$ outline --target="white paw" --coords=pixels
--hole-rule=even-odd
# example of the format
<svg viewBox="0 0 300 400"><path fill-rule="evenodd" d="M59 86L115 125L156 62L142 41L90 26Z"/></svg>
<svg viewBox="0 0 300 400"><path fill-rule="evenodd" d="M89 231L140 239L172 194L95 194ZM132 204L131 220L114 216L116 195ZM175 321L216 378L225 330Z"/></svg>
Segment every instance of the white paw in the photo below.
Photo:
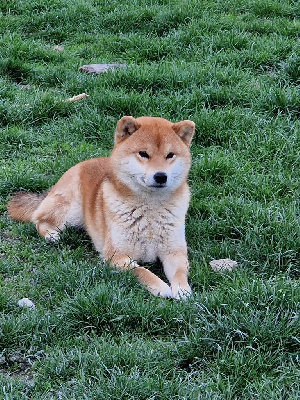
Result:
<svg viewBox="0 0 300 400"><path fill-rule="evenodd" d="M139 265L136 261L135 261L130 261L130 263L128 264L131 270L132 269L140 266Z"/></svg>
<svg viewBox="0 0 300 400"><path fill-rule="evenodd" d="M51 232L48 232L45 237L45 240L49 243L55 243L59 241L60 236L59 232L55 231Z"/></svg>
<svg viewBox="0 0 300 400"><path fill-rule="evenodd" d="M153 287L147 286L147 288L155 297L172 298L172 293L171 289L166 283L162 281L159 287Z"/></svg>
<svg viewBox="0 0 300 400"><path fill-rule="evenodd" d="M164 284L160 289L160 291L158 295L161 297L166 298L171 298L172 296L172 292L170 287L165 283Z"/></svg>
<svg viewBox="0 0 300 400"><path fill-rule="evenodd" d="M178 287L174 288L172 286L172 296L174 299L181 300L185 300L192 295L192 293L191 289L189 285L188 284L185 288L177 286Z"/></svg>

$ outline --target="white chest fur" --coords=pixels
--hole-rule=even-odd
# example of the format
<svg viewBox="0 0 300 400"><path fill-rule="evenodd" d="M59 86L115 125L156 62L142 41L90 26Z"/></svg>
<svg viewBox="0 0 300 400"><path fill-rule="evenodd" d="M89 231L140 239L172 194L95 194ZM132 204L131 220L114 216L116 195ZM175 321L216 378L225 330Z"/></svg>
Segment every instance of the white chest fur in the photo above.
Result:
<svg viewBox="0 0 300 400"><path fill-rule="evenodd" d="M185 244L185 229L184 224L185 216L188 204L188 195L186 200L181 198L177 205L170 201L160 201L158 196L149 197L133 198L124 200L110 192L110 196L106 198L106 203L108 211L110 238L113 246L124 253L132 259L137 261L152 262L159 258L161 253L168 251L175 247Z"/></svg>

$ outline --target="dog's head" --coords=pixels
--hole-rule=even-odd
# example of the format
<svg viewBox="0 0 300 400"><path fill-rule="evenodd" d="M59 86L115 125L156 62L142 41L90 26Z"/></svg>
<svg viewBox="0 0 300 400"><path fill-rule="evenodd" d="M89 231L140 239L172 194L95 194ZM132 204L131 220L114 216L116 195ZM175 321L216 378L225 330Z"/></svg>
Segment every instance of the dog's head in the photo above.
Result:
<svg viewBox="0 0 300 400"><path fill-rule="evenodd" d="M130 116L125 116L119 120L116 128L115 137L115 144L111 156L113 170L116 178L132 190L136 192L145 190L150 192L157 191L174 191L186 180L190 165L190 153L189 148L195 129L195 123L189 120L173 123L165 119L153 117L141 117L136 119Z"/></svg>

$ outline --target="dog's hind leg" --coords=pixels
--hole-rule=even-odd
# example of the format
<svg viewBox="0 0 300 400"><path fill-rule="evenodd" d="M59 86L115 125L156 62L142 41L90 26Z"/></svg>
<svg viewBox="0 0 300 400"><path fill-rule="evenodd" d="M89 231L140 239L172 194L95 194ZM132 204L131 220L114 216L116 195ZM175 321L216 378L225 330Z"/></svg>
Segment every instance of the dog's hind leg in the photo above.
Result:
<svg viewBox="0 0 300 400"><path fill-rule="evenodd" d="M36 223L36 228L39 234L44 237L47 242L52 243L59 241L60 235L60 234L63 230L63 227L59 228L56 223L56 225L55 226L50 223L46 220L38 220Z"/></svg>
<svg viewBox="0 0 300 400"><path fill-rule="evenodd" d="M29 221L34 223L38 232L42 236L48 241L58 241L60 231L64 229L65 221L65 215L68 208L68 202L61 196L56 196L52 191L39 194L27 192L19 192L15 193L10 197L8 205L8 213L11 218L18 221Z"/></svg>
<svg viewBox="0 0 300 400"><path fill-rule="evenodd" d="M70 217L72 206L72 202L68 199L61 193L57 191L51 191L48 195L43 201L35 212L33 213L32 220L35 224L36 228L40 235L44 237L46 241L51 242L56 242L59 240L60 234L65 228L66 224L75 225Z"/></svg>

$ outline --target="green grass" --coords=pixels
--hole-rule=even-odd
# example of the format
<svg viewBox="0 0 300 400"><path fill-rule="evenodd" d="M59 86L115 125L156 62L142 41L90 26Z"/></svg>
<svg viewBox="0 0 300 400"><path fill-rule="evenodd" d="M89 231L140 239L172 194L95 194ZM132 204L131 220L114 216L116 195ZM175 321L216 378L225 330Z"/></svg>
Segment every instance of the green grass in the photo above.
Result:
<svg viewBox="0 0 300 400"><path fill-rule="evenodd" d="M299 262L300 258L299 121L299 4L294 0L166 1L42 0L22 1L1 1L0 10L0 374L0 398L11 400L90 399L205 399L293 400L300 398L299 371ZM189 179L192 196L186 227L191 266L190 279L194 296L184 303L151 297L130 274L113 273L100 259L85 233L67 229L58 245L49 245L38 236L33 226L10 221L6 214L7 195L22 188L40 192L54 184L64 171L81 160L110 154L116 122L123 115L154 115L177 121L189 118L196 122L196 134L191 148L193 162ZM127 68L94 76L77 71L82 64L124 62ZM228 257L237 261L240 267L232 273L216 274L209 267L209 260ZM19 309L17 300L28 296L36 305L36 310ZM65 99L84 92L91 96L78 103L64 103Z"/></svg>

